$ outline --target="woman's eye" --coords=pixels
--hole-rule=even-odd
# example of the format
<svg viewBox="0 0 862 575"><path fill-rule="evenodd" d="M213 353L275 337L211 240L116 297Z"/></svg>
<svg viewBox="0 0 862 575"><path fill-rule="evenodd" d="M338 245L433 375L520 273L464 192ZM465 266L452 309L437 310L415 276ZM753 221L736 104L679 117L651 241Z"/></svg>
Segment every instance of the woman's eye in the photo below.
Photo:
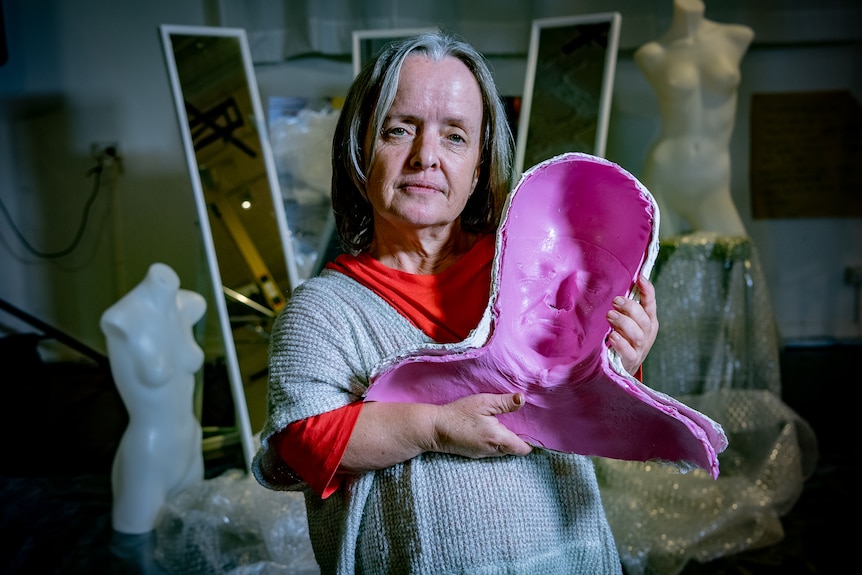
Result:
<svg viewBox="0 0 862 575"><path fill-rule="evenodd" d="M464 143L465 139L459 134L452 134L449 136L449 140L454 142L457 143Z"/></svg>
<svg viewBox="0 0 862 575"><path fill-rule="evenodd" d="M406 134L406 130L402 127L392 127L394 128L390 128L384 132L388 135L393 136L402 136Z"/></svg>

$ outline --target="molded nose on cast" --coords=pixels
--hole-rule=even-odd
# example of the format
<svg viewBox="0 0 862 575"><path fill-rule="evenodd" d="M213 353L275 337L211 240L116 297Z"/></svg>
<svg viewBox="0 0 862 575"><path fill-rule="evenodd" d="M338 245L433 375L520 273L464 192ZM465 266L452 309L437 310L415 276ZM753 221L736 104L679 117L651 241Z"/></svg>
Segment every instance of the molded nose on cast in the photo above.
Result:
<svg viewBox="0 0 862 575"><path fill-rule="evenodd" d="M727 439L719 424L670 397L650 389L626 373L605 342L610 327L605 317L615 295L634 296L637 274L649 275L658 252L658 209L649 191L629 173L605 159L573 152L552 158L526 172L508 199L497 240L491 297L483 320L464 342L426 346L383 361L373 374L366 399L377 401L408 401L444 404L473 393L526 393L526 405L516 412L497 416L505 426L532 444L558 451L627 460L672 462L684 472L697 465L718 477L717 454L726 448Z"/></svg>

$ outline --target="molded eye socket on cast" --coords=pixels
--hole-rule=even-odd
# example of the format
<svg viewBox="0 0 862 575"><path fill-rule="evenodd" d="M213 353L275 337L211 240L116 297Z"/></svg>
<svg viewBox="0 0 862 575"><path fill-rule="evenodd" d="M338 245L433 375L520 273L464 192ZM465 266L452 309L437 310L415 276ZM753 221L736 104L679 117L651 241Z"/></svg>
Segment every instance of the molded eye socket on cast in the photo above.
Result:
<svg viewBox="0 0 862 575"><path fill-rule="evenodd" d="M606 314L612 306L613 297L626 292L630 282L629 273L620 265L619 261L602 250L573 240L560 241L552 254L521 249L526 261L509 267L512 277L503 277L499 303L501 314L500 323L516 322L510 331L503 325L499 326L524 346L547 358L577 357L583 352L600 346L608 330ZM518 286L515 291L505 286Z"/></svg>

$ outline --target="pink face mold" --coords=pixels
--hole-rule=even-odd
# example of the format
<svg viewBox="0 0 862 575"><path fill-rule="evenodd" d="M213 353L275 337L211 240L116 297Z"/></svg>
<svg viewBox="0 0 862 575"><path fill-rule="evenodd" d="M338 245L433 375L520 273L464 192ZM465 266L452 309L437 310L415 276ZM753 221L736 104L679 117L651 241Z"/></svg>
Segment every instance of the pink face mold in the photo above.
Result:
<svg viewBox="0 0 862 575"><path fill-rule="evenodd" d="M652 194L628 172L608 160L582 153L566 153L541 163L526 172L508 198L497 237L491 294L483 319L466 340L453 344L436 344L414 349L384 361L372 374L366 401L447 403L473 393L524 393L527 403L517 412L497 416L504 425L532 445L556 451L634 461L656 461L671 464L684 472L699 466L718 478L718 454L728 446L721 425L678 401L648 387L627 373L606 340L611 331L606 315L616 295L637 298L635 283L639 273L648 278L658 252L659 211Z"/></svg>

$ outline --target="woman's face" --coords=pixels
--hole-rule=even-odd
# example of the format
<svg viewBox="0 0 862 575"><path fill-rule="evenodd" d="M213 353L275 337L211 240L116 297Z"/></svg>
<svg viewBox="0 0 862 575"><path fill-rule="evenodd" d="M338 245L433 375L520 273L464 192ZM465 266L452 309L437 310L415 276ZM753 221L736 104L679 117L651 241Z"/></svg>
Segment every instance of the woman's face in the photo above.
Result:
<svg viewBox="0 0 862 575"><path fill-rule="evenodd" d="M475 77L460 60L450 57L436 63L420 54L406 58L401 71L397 93L380 133L368 135L376 139L375 158L368 172L367 195L374 211L375 234L378 239L383 235L396 236L422 229L450 230L453 222L457 220L476 184L479 173L483 111L481 92Z"/></svg>

